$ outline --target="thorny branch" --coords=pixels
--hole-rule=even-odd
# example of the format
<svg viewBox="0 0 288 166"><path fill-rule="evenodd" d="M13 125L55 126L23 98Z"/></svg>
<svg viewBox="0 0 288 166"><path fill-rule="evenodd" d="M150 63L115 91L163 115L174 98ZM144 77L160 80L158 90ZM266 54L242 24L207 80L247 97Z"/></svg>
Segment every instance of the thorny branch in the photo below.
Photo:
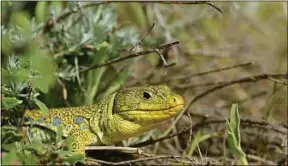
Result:
<svg viewBox="0 0 288 166"><path fill-rule="evenodd" d="M101 67L113 64L114 63L115 63L132 58L139 56L141 56L151 53L156 52L156 50L159 50L166 49L174 45L179 44L179 41L174 41L176 42L169 43L155 48L147 49L147 50L134 53L129 54L123 57L116 58L109 61L105 63L101 64L94 65L80 71L80 72L84 72Z"/></svg>

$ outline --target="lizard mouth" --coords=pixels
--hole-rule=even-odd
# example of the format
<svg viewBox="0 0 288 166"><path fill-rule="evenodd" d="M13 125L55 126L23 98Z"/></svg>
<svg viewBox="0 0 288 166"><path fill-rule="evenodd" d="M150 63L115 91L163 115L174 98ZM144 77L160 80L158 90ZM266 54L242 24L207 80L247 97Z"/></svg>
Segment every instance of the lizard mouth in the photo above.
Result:
<svg viewBox="0 0 288 166"><path fill-rule="evenodd" d="M161 122L168 119L172 118L174 116L182 110L184 106L184 104L181 104L174 106L167 109L148 110L129 110L118 113L121 117L129 121L134 122L149 122L153 123Z"/></svg>
<svg viewBox="0 0 288 166"><path fill-rule="evenodd" d="M151 113L152 112L169 112L178 111L184 107L184 104L177 104L179 105L169 107L165 109L160 109L162 108L150 110L148 109L142 109L132 110L128 110L122 111L117 114L120 114L130 112L143 112L147 114Z"/></svg>

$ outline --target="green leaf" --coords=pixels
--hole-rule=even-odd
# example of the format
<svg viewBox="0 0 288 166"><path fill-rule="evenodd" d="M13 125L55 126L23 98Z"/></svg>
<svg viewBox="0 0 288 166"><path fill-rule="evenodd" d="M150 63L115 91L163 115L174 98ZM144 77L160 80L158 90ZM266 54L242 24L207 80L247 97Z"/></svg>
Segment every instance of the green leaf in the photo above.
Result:
<svg viewBox="0 0 288 166"><path fill-rule="evenodd" d="M3 152L1 152L3 156L2 157L2 164L5 165L11 165L13 164L14 166L15 162L19 161L19 159L17 155L16 149L12 149L9 153L4 153L3 155Z"/></svg>
<svg viewBox="0 0 288 166"><path fill-rule="evenodd" d="M236 135L230 132L228 132L228 136L227 137L228 143L232 152L236 157L241 156L242 153L241 152L242 150L239 151L239 149L237 140L235 136Z"/></svg>
<svg viewBox="0 0 288 166"><path fill-rule="evenodd" d="M61 11L62 11L65 4L64 3L66 2L60 1L51 1L50 4L50 9L52 9L54 13L55 17L56 16L60 15Z"/></svg>
<svg viewBox="0 0 288 166"><path fill-rule="evenodd" d="M35 11L36 22L37 21L39 23L45 22L47 18L48 14L48 10L47 6L48 2L46 1L39 1L36 6Z"/></svg>
<svg viewBox="0 0 288 166"><path fill-rule="evenodd" d="M6 34L3 35L2 33L1 40L2 40L1 43L2 45L1 46L2 56L6 55L6 56L12 53L13 51L13 45L10 40L10 36L7 32ZM2 61L4 58L5 57L2 57Z"/></svg>
<svg viewBox="0 0 288 166"><path fill-rule="evenodd" d="M232 131L235 135L236 139L239 145L240 143L240 132L239 134L240 130L240 122L239 111L238 106L237 104L233 104L231 108L230 118L230 122L229 122L232 129L231 133Z"/></svg>
<svg viewBox="0 0 288 166"><path fill-rule="evenodd" d="M28 78L28 74L29 74L27 70L23 69L18 69L20 70L10 72L2 68L2 72L3 74L2 76L4 85L5 84L10 84L12 82L18 84L19 82L19 84L27 80Z"/></svg>
<svg viewBox="0 0 288 166"><path fill-rule="evenodd" d="M23 163L23 165L39 165L39 158L32 153L31 151L27 150L25 150L24 153L18 153L19 158L19 160L20 158Z"/></svg>
<svg viewBox="0 0 288 166"><path fill-rule="evenodd" d="M110 44L105 41L100 44L98 45L97 46L96 48L98 51L103 48L108 48L109 45Z"/></svg>
<svg viewBox="0 0 288 166"><path fill-rule="evenodd" d="M124 84L126 80L129 75L129 70L128 68L124 68L123 70L119 72L116 76L114 75L113 74L114 78L112 81L110 81L108 88L104 91L106 92L102 93L98 96L97 95L97 99L100 99L109 95L115 92L121 88ZM105 75L112 75L112 73L105 72L104 76ZM105 82L106 84L108 83L106 82Z"/></svg>
<svg viewBox="0 0 288 166"><path fill-rule="evenodd" d="M39 155L44 155L47 151L43 143L37 141L33 141L33 143L29 144L25 147L26 149L33 150Z"/></svg>
<svg viewBox="0 0 288 166"><path fill-rule="evenodd" d="M6 151L10 151L9 150L17 148L16 142L12 143L8 143L8 144L2 142L2 149Z"/></svg>
<svg viewBox="0 0 288 166"><path fill-rule="evenodd" d="M45 115L48 115L49 111L49 110L44 103L39 100L35 98L34 100L36 104L39 108L41 112Z"/></svg>
<svg viewBox="0 0 288 166"><path fill-rule="evenodd" d="M226 120L227 124L227 136L228 144L231 150L232 150L232 154L239 160L241 164L246 165L248 164L246 158L245 159L245 154L242 150L241 145L240 126L240 118L239 114L238 105L237 104L233 104L231 108L230 116L230 120L229 122L227 118Z"/></svg>
<svg viewBox="0 0 288 166"><path fill-rule="evenodd" d="M61 126L57 127L56 137L55 141L56 139L56 143L60 142L62 139L64 129L63 125L59 125Z"/></svg>
<svg viewBox="0 0 288 166"><path fill-rule="evenodd" d="M10 18L10 19L9 23L11 27L12 26L16 25L21 28L22 34L25 35L21 37L27 37L31 35L30 27L31 27L30 17L28 13L29 12L25 12L21 11L22 12L13 12Z"/></svg>
<svg viewBox="0 0 288 166"><path fill-rule="evenodd" d="M37 75L31 78L32 83L44 93L47 93L50 87L54 84L56 79L55 74L55 69L56 65L54 60L53 60L51 56L49 56L46 52L35 49L34 52L30 53L30 60L31 69L35 71L37 74Z"/></svg>
<svg viewBox="0 0 288 166"><path fill-rule="evenodd" d="M80 154L73 154L72 156L68 157L63 160L65 163L65 161L71 163L69 164L73 164L77 162L82 162L83 163L85 158L84 155Z"/></svg>
<svg viewBox="0 0 288 166"><path fill-rule="evenodd" d="M17 131L17 128L16 127L8 126L5 125L1 127L1 130L2 134L1 132L2 148L6 150L12 149L10 148L12 147L16 147L17 141L21 141L22 138L23 140L23 135Z"/></svg>
<svg viewBox="0 0 288 166"><path fill-rule="evenodd" d="M64 141L64 145L68 147L69 150L72 150L72 144L75 139L73 136L71 136L67 137Z"/></svg>
<svg viewBox="0 0 288 166"><path fill-rule="evenodd" d="M89 71L88 72L87 81L88 85L86 93L85 104L88 105L92 104L94 101L95 96L97 95L100 82L103 75L107 68L108 67L102 67L97 69ZM108 58L108 48L103 46L108 46L104 41L104 45L103 43L99 45L102 45L99 50L96 54L94 59L93 60L93 65L96 64L100 64L105 62Z"/></svg>
<svg viewBox="0 0 288 166"><path fill-rule="evenodd" d="M15 107L23 102L22 100L19 100L14 97L6 97L2 98L2 103L1 101L2 105L2 109L8 110Z"/></svg>

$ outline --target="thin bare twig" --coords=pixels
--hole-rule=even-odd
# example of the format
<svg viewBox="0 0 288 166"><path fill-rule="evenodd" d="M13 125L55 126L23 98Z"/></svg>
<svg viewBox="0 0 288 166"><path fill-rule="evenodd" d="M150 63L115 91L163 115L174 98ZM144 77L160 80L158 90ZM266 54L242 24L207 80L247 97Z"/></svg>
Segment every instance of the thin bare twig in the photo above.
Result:
<svg viewBox="0 0 288 166"><path fill-rule="evenodd" d="M178 159L182 157L180 156L164 155L162 156L156 156L148 157L137 159L124 161L118 162L110 162L101 160L91 159L90 158L86 159L86 164L90 164L90 163L94 164L98 163L102 164L115 165L130 165L134 163L146 161L161 159ZM190 161L186 161L187 163L191 163ZM185 163L185 160L184 161Z"/></svg>
<svg viewBox="0 0 288 166"><path fill-rule="evenodd" d="M189 109L195 102L209 94L219 89L221 89L227 86L228 86L239 83L252 82L256 82L261 80L268 79L268 77L279 78L288 78L288 73L284 73L286 74L263 74L252 76L242 78L226 82L222 84L209 89L198 95L192 99L184 109L182 112L181 111L171 125L170 129L169 127L165 132L164 135L166 135L171 132L172 127L173 126L180 120L183 115L187 113Z"/></svg>
<svg viewBox="0 0 288 166"><path fill-rule="evenodd" d="M72 14L75 13L76 13L81 10L81 9L90 7L94 6L98 6L102 4L111 3L108 1L103 1L101 2L97 2L86 4L81 7L76 8L78 9L73 9L69 11L62 14L55 19L51 18L48 20L47 21L43 28L42 32L42 36L43 35L48 32L50 31L50 29L54 27L56 23L58 23L62 21Z"/></svg>
<svg viewBox="0 0 288 166"><path fill-rule="evenodd" d="M253 64L252 62L248 62L246 63L238 64L231 66L229 66L222 68L211 70L206 71L198 73L195 73L189 74L185 76L175 77L173 79L173 77L167 80L175 80L191 78L197 76L202 76L204 75L213 73L227 70L241 67L245 67Z"/></svg>
<svg viewBox="0 0 288 166"><path fill-rule="evenodd" d="M169 135L168 136L160 137L154 140L155 139L150 138L149 140L134 144L129 146L130 147L141 147L153 144L167 139L174 138L172 137L177 136L186 132L190 131L193 126L189 127L183 129L176 133Z"/></svg>
<svg viewBox="0 0 288 166"><path fill-rule="evenodd" d="M109 65L125 60L133 58L138 56L142 56L147 54L155 52L155 50L160 50L168 48L174 45L179 44L179 41L174 41L176 42L172 42L155 48L147 49L147 50L134 53L129 54L123 57L116 58L109 61L105 63L101 64L94 65L80 71L80 72L84 72L94 69Z"/></svg>
<svg viewBox="0 0 288 166"><path fill-rule="evenodd" d="M214 87L198 95L190 101L187 107L183 111L180 115L180 117L176 119L180 119L181 116L187 112L193 103L194 103L205 96L217 90L225 87L231 85L239 83L250 82L256 82L264 79L268 79L269 77L278 78L288 78L288 73L284 73L286 74L262 74L254 76L246 77L230 81L220 85ZM170 135L161 137L155 141L151 139L135 145L132 145L132 147L136 147L149 145L166 139L171 138L179 134L185 133L185 132L189 131L189 128L187 128L183 130L182 131L175 134ZM227 122L224 119L223 122L221 121L217 122L220 123ZM174 122L174 124L178 122Z"/></svg>
<svg viewBox="0 0 288 166"><path fill-rule="evenodd" d="M109 146L88 146L84 149L87 151L104 151L102 150L111 151L119 151L132 154L139 154L139 155L143 153L143 151L141 149L129 147L125 147Z"/></svg>
<svg viewBox="0 0 288 166"><path fill-rule="evenodd" d="M215 5L210 1L146 1L149 2L159 3L172 4L188 4L193 5L202 4L206 4L212 7L222 14L223 14L223 12L220 8Z"/></svg>
<svg viewBox="0 0 288 166"><path fill-rule="evenodd" d="M264 96L264 95L268 94L267 91L263 91L253 94L250 95L252 96L239 100L234 102L240 104L253 99ZM216 108L217 109L221 110L226 108L231 107L231 104L226 104L220 107Z"/></svg>
<svg viewBox="0 0 288 166"><path fill-rule="evenodd" d="M287 85L288 85L288 83L274 78L273 77L269 77L268 79L276 83Z"/></svg>
<svg viewBox="0 0 288 166"><path fill-rule="evenodd" d="M189 102L184 113L188 111L189 110L188 108L194 103L205 96L219 89L221 89L228 86L239 83L250 82L256 82L262 80L270 78L268 77L279 78L288 78L288 73L284 73L286 74L261 74L259 75L246 77L230 81L227 82L209 89L202 93L198 95Z"/></svg>
<svg viewBox="0 0 288 166"><path fill-rule="evenodd" d="M175 88L181 89L192 88L207 87L205 86L218 85L223 84L223 81L219 82L212 81L212 82L203 83L199 83L191 84L190 83L188 84L176 85Z"/></svg>
<svg viewBox="0 0 288 166"><path fill-rule="evenodd" d="M174 87L180 89L193 88L206 86L217 85L215 86L221 85L227 83L227 81L221 81L217 82L213 81L215 82L211 81L213 82L202 83L196 84L189 84L177 85ZM288 85L288 83L281 80L276 79L272 77L268 77L267 79L274 82L285 85Z"/></svg>
<svg viewBox="0 0 288 166"><path fill-rule="evenodd" d="M272 161L270 161L266 159L262 158L259 156L254 155L250 154L246 154L248 155L246 157L253 160L255 160L261 162L257 164L261 164L274 165L275 165L277 164Z"/></svg>
<svg viewBox="0 0 288 166"><path fill-rule="evenodd" d="M166 66L166 68L169 67L173 66L177 63L174 63L168 64L163 55L160 51L159 49L155 49L155 51L160 57L163 62L165 68Z"/></svg>
<svg viewBox="0 0 288 166"><path fill-rule="evenodd" d="M224 13L220 8L215 5L213 4L215 3L213 3L210 1L205 4L207 4L215 9L222 14Z"/></svg>
<svg viewBox="0 0 288 166"><path fill-rule="evenodd" d="M62 79L58 77L57 80L60 85L61 85L62 89L62 93L63 99L65 103L69 108L70 106L70 104L68 100L67 99L67 89L65 83L60 80Z"/></svg>
<svg viewBox="0 0 288 166"><path fill-rule="evenodd" d="M134 46L127 51L132 51L133 49L141 44L142 44L145 39L152 31L155 26L155 24L154 22L147 32Z"/></svg>
<svg viewBox="0 0 288 166"><path fill-rule="evenodd" d="M161 141L172 138L175 136L177 136L185 133L190 132L191 128L195 132L200 128L205 126L213 124L217 124L226 123L226 119L222 119L218 120L202 121L201 122L194 125L195 126L185 128L176 133L166 136L158 138L154 140L152 139L129 146L132 147L141 147L149 145L154 144ZM241 125L246 126L253 126L261 128L267 128L272 130L278 133L285 134L287 134L287 130L283 131L278 128L283 125L280 124L279 126L274 126L271 124L265 121L258 121L247 119L241 119L240 121Z"/></svg>

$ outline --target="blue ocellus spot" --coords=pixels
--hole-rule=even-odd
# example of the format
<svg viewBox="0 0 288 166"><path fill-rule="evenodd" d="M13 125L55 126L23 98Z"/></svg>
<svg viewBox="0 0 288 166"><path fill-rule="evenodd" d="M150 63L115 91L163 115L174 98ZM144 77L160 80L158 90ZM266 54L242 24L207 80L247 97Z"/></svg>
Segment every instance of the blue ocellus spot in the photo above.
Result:
<svg viewBox="0 0 288 166"><path fill-rule="evenodd" d="M44 121L44 119L43 118L40 118L39 117L38 122L43 123Z"/></svg>
<svg viewBox="0 0 288 166"><path fill-rule="evenodd" d="M53 118L52 124L55 126L59 126L57 125L61 124L61 120L58 118Z"/></svg>
<svg viewBox="0 0 288 166"><path fill-rule="evenodd" d="M29 122L32 122L34 120L32 118L28 117L26 117L25 120Z"/></svg>
<svg viewBox="0 0 288 166"><path fill-rule="evenodd" d="M83 122L84 118L82 117L75 117L74 119L74 123L77 124L79 124Z"/></svg>

